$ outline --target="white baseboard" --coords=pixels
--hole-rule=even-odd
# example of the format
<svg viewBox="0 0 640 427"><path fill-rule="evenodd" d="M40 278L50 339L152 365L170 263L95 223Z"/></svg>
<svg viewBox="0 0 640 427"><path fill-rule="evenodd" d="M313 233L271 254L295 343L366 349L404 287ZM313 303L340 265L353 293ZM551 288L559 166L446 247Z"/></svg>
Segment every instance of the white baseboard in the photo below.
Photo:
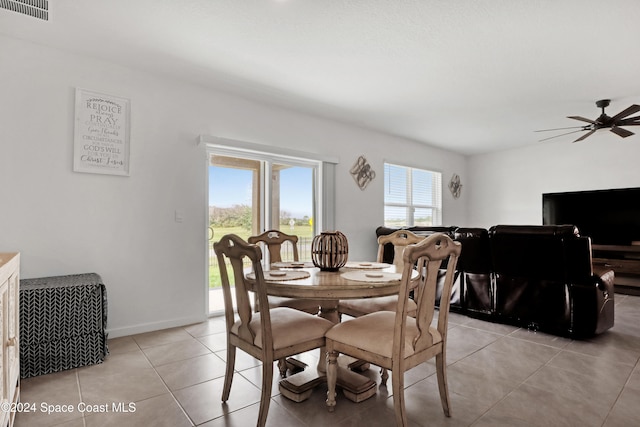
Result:
<svg viewBox="0 0 640 427"><path fill-rule="evenodd" d="M111 329L107 328L108 338L111 339L126 336L155 331L198 323L204 322L207 318L207 316L203 314L201 315L197 315L158 322L154 322L141 324L119 328Z"/></svg>

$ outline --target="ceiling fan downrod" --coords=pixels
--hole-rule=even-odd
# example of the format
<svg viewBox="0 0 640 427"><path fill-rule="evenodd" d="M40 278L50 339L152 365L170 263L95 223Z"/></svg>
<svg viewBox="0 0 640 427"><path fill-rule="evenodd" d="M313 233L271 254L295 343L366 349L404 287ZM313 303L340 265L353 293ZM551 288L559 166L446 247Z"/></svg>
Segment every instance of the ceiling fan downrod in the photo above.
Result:
<svg viewBox="0 0 640 427"><path fill-rule="evenodd" d="M597 129L608 126L606 126L610 118L605 112L605 108L609 106L610 105L610 101L609 99L606 99L602 100L596 101L596 106L601 109L601 116L596 119L596 123L593 127Z"/></svg>

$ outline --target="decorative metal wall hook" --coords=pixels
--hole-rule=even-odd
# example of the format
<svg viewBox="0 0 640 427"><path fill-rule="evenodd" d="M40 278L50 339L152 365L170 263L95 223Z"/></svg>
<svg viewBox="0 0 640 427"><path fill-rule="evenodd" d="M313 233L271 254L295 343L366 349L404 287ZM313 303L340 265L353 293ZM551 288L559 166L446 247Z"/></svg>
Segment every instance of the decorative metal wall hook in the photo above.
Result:
<svg viewBox="0 0 640 427"><path fill-rule="evenodd" d="M367 185L374 179L376 175L372 168L363 155L360 155L352 167L350 172L360 189L364 191Z"/></svg>
<svg viewBox="0 0 640 427"><path fill-rule="evenodd" d="M448 186L454 198L459 198L461 193L462 186L461 181L459 175L454 173L450 181Z"/></svg>

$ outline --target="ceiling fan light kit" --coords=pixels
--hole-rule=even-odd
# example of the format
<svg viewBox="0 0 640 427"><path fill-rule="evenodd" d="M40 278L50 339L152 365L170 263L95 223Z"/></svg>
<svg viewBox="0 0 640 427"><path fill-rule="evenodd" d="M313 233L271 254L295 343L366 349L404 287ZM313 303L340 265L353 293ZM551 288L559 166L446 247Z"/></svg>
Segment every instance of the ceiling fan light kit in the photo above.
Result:
<svg viewBox="0 0 640 427"><path fill-rule="evenodd" d="M623 110L612 117L608 116L605 112L605 108L610 105L610 99L596 100L596 106L602 110L601 114L597 119L593 120L580 116L566 116L568 118L588 123L587 125L581 126L562 128L548 129L536 131L537 132L549 131L566 129L579 128L579 130L572 131L540 140L542 141L577 132L587 131L588 132L572 142L582 141L600 129L609 129L610 131L623 138L634 135L634 133L620 126L635 126L640 125L640 116L628 117L634 114L640 112L640 105L634 104Z"/></svg>

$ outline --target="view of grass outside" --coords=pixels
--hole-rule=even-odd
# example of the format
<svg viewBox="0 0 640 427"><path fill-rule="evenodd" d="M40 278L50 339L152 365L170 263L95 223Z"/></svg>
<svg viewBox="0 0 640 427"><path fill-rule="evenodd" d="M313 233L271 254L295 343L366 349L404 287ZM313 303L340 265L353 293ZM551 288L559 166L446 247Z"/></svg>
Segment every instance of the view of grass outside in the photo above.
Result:
<svg viewBox="0 0 640 427"><path fill-rule="evenodd" d="M405 218L400 219L387 219L384 224L386 227L399 228L407 226L407 222ZM433 226L432 216L416 218L415 217L413 226Z"/></svg>
<svg viewBox="0 0 640 427"><path fill-rule="evenodd" d="M250 219L247 221L246 211L251 209L247 206L234 206L233 208L225 209L217 209L213 208L210 216L209 239L209 287L212 289L221 287L221 283L217 257L213 249L213 244L226 234L235 234L246 241L252 234L250 227ZM298 245L298 249L300 260L307 261L311 259L310 248L313 237L313 228L310 224L308 218L299 219L293 218L293 226L291 219L285 212L280 220L280 230L287 234L298 236L299 240ZM283 260L293 260L291 249L284 245L282 249Z"/></svg>

